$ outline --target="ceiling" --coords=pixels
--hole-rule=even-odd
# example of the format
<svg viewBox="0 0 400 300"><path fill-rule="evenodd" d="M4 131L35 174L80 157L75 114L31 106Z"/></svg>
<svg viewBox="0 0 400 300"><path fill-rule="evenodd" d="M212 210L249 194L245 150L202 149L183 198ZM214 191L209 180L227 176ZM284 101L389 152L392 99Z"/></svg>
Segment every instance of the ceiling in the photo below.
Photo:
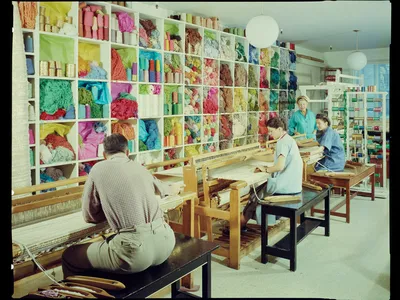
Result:
<svg viewBox="0 0 400 300"><path fill-rule="evenodd" d="M278 40L294 43L304 48L320 52L355 50L356 46L356 33L352 31L358 28L358 49L388 48L391 41L391 18L392 10L390 1L305 1L303 2L144 2L148 4L157 4L161 7L177 13L182 12L190 13L201 16L218 16L221 23L228 27L239 27L244 28L251 18L262 13L275 19L283 32L278 35Z"/></svg>

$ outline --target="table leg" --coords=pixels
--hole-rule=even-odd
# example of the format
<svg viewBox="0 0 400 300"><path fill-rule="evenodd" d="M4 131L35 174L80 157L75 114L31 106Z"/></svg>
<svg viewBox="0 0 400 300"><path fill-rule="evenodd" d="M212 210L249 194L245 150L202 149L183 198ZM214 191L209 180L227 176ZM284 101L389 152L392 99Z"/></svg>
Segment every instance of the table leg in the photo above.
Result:
<svg viewBox="0 0 400 300"><path fill-rule="evenodd" d="M329 191L327 195L325 198L325 214L324 218L325 222L325 236L330 236L330 193Z"/></svg>
<svg viewBox="0 0 400 300"><path fill-rule="evenodd" d="M194 237L195 220L194 209L194 199L185 202L183 206L182 220L183 228L183 234L188 235L186 236ZM181 285L186 288L194 291L199 289L199 287L195 287L194 284L193 277L194 277L192 272L181 279Z"/></svg>
<svg viewBox="0 0 400 300"><path fill-rule="evenodd" d="M267 258L266 251L266 247L268 243L268 234L267 225L268 223L266 211L266 206L264 205L262 205L261 210L262 210L261 215L261 262L264 264L266 264L268 260Z"/></svg>
<svg viewBox="0 0 400 300"><path fill-rule="evenodd" d="M171 298L177 298L177 295L179 295L180 284L180 280L179 280L175 281L175 282L171 284Z"/></svg>
<svg viewBox="0 0 400 300"><path fill-rule="evenodd" d="M374 201L375 197L375 173L374 173L370 175L371 189L371 200Z"/></svg>
<svg viewBox="0 0 400 300"><path fill-rule="evenodd" d="M297 249L297 233L296 218L296 214L294 210L290 217L290 251L291 255L290 262L290 270L292 271L296 271L296 267Z"/></svg>
<svg viewBox="0 0 400 300"><path fill-rule="evenodd" d="M211 253L210 253L208 254L207 255L207 262L206 264L202 266L202 297L205 298L211 298Z"/></svg>
<svg viewBox="0 0 400 300"><path fill-rule="evenodd" d="M350 223L350 186L348 185L346 185L346 223Z"/></svg>
<svg viewBox="0 0 400 300"><path fill-rule="evenodd" d="M314 206L311 207L311 213L310 211L311 216L314 216Z"/></svg>
<svg viewBox="0 0 400 300"><path fill-rule="evenodd" d="M303 223L305 220L305 213L303 212L300 216L300 223Z"/></svg>

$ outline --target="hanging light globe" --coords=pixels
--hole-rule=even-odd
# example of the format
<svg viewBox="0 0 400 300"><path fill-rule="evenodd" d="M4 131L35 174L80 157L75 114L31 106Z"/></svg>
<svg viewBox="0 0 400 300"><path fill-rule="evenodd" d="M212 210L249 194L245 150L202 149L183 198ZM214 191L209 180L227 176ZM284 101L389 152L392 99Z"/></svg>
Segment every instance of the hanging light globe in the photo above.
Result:
<svg viewBox="0 0 400 300"><path fill-rule="evenodd" d="M269 47L274 44L278 37L279 33L279 28L277 22L273 18L269 16L259 15L260 16L253 17L248 23L246 27L246 37L251 45L260 48L265 48Z"/></svg>
<svg viewBox="0 0 400 300"><path fill-rule="evenodd" d="M367 58L365 54L363 52L359 51L353 51L347 58L347 63L350 68L354 70L360 70L364 68L366 66L367 62Z"/></svg>
<svg viewBox="0 0 400 300"><path fill-rule="evenodd" d="M350 68L354 70L359 70L363 69L366 65L367 63L367 59L366 55L362 52L358 50L358 34L359 30L354 30L352 31L356 32L356 51L352 52L347 58L347 63L349 67Z"/></svg>

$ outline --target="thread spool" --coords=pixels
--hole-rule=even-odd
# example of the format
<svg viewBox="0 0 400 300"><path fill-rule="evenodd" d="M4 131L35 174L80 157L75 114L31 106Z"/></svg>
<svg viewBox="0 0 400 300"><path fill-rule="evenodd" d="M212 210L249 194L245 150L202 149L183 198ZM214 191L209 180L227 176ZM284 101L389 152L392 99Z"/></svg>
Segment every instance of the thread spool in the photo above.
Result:
<svg viewBox="0 0 400 300"><path fill-rule="evenodd" d="M35 113L34 106L29 103L28 106L28 120L30 121L34 121L35 119Z"/></svg>
<svg viewBox="0 0 400 300"><path fill-rule="evenodd" d="M143 81L145 82L149 82L149 71L147 70L143 70Z"/></svg>
<svg viewBox="0 0 400 300"><path fill-rule="evenodd" d="M174 135L170 135L169 138L169 143L170 147L176 146L175 145L175 136Z"/></svg>
<svg viewBox="0 0 400 300"><path fill-rule="evenodd" d="M102 157L103 155L104 150L104 146L102 143L98 145L97 150L97 157Z"/></svg>
<svg viewBox="0 0 400 300"><path fill-rule="evenodd" d="M123 42L124 44L131 45L132 41L131 43L131 37L130 32L123 32Z"/></svg>
<svg viewBox="0 0 400 300"><path fill-rule="evenodd" d="M73 64L66 64L66 77L75 77L75 65Z"/></svg>
<svg viewBox="0 0 400 300"><path fill-rule="evenodd" d="M104 36L104 40L108 41L109 39L109 16L107 15L105 15L103 16L104 20L104 25L103 30Z"/></svg>
<svg viewBox="0 0 400 300"><path fill-rule="evenodd" d="M176 83L178 83L179 85L180 81L180 73L174 73L175 84Z"/></svg>
<svg viewBox="0 0 400 300"><path fill-rule="evenodd" d="M173 93L172 91L172 100L174 104L177 104L178 102L178 92L174 91Z"/></svg>
<svg viewBox="0 0 400 300"><path fill-rule="evenodd" d="M165 39L164 42L164 50L166 51L170 51L170 45L169 40Z"/></svg>
<svg viewBox="0 0 400 300"><path fill-rule="evenodd" d="M152 82L156 82L155 71L149 71L149 81Z"/></svg>
<svg viewBox="0 0 400 300"><path fill-rule="evenodd" d="M50 24L51 26L50 20L50 16L45 16L45 24Z"/></svg>
<svg viewBox="0 0 400 300"><path fill-rule="evenodd" d="M57 21L56 25L58 28L62 28L64 24L64 20L60 18L58 18ZM80 12L81 14L81 10L79 10ZM82 23L82 21L79 22Z"/></svg>
<svg viewBox="0 0 400 300"><path fill-rule="evenodd" d="M173 83L174 77L173 78L173 73L172 72L168 72L167 75L167 82L169 83Z"/></svg>
<svg viewBox="0 0 400 300"><path fill-rule="evenodd" d="M29 144L35 144L35 140L34 133L32 129L29 129Z"/></svg>
<svg viewBox="0 0 400 300"><path fill-rule="evenodd" d="M78 118L81 119L85 119L86 117L86 110L85 105L79 104L78 107Z"/></svg>
<svg viewBox="0 0 400 300"><path fill-rule="evenodd" d="M121 44L123 43L122 36L122 32L118 30L117 32L116 30L116 42Z"/></svg>
<svg viewBox="0 0 400 300"><path fill-rule="evenodd" d="M127 77L127 81L132 81L132 69L131 68L127 68L126 71Z"/></svg>
<svg viewBox="0 0 400 300"><path fill-rule="evenodd" d="M164 147L169 147L169 136L164 136Z"/></svg>
<svg viewBox="0 0 400 300"><path fill-rule="evenodd" d="M156 71L159 72L161 71L161 67L160 60L156 60Z"/></svg>
<svg viewBox="0 0 400 300"><path fill-rule="evenodd" d="M149 71L155 71L155 65L154 60L149 60Z"/></svg>
<svg viewBox="0 0 400 300"><path fill-rule="evenodd" d="M45 32L51 32L51 25L49 24L45 24L44 29Z"/></svg>
<svg viewBox="0 0 400 300"><path fill-rule="evenodd" d="M25 51L27 52L31 52L35 51L33 49L33 40L31 36L29 35L27 36L26 37L24 41L25 47Z"/></svg>
<svg viewBox="0 0 400 300"><path fill-rule="evenodd" d="M49 76L54 77L56 76L55 68L49 68L49 73L48 71Z"/></svg>
<svg viewBox="0 0 400 300"><path fill-rule="evenodd" d="M41 5L39 9L40 13L40 16L45 16L46 11L46 7L42 6Z"/></svg>
<svg viewBox="0 0 400 300"><path fill-rule="evenodd" d="M85 105L85 116L88 120L89 119L91 118L91 110L89 105Z"/></svg>
<svg viewBox="0 0 400 300"><path fill-rule="evenodd" d="M102 108L102 117L104 118L108 118L109 116L109 106L108 104L104 104Z"/></svg>
<svg viewBox="0 0 400 300"><path fill-rule="evenodd" d="M63 70L61 68L57 68L56 71L56 76L59 77L63 77Z"/></svg>
<svg viewBox="0 0 400 300"><path fill-rule="evenodd" d="M29 99L33 98L33 95L32 84L29 80L28 83L28 97Z"/></svg>
<svg viewBox="0 0 400 300"><path fill-rule="evenodd" d="M67 18L67 22L70 24L74 23L73 22L73 20L72 16L68 16Z"/></svg>
<svg viewBox="0 0 400 300"><path fill-rule="evenodd" d="M48 76L48 61L40 61L39 66L39 75L42 76Z"/></svg>
<svg viewBox="0 0 400 300"><path fill-rule="evenodd" d="M156 81L157 83L161 83L161 72L156 72Z"/></svg>
<svg viewBox="0 0 400 300"><path fill-rule="evenodd" d="M172 112L172 104L164 104L164 115L170 115Z"/></svg>
<svg viewBox="0 0 400 300"><path fill-rule="evenodd" d="M30 75L34 75L34 66L32 58L28 57L26 58L27 74Z"/></svg>
<svg viewBox="0 0 400 300"><path fill-rule="evenodd" d="M144 82L144 70L140 68L139 71L139 82Z"/></svg>
<svg viewBox="0 0 400 300"><path fill-rule="evenodd" d="M186 22L188 23L192 23L192 15L190 14L186 14Z"/></svg>
<svg viewBox="0 0 400 300"><path fill-rule="evenodd" d="M137 81L137 63L132 63L132 81Z"/></svg>

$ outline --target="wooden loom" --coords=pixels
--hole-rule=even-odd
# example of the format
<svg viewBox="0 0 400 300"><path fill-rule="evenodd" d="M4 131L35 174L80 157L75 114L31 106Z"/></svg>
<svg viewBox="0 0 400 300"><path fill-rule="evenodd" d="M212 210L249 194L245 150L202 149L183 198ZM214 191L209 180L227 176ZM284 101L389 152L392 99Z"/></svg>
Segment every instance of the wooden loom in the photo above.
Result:
<svg viewBox="0 0 400 300"><path fill-rule="evenodd" d="M259 225L247 224L251 231L240 233L240 224L241 202L248 200L249 184L264 182L269 176L265 173L254 173L255 165L250 163L255 161L260 164L270 161L271 150L261 148L259 143L247 145L191 157L189 165L182 167L184 183L188 189L196 191L198 196L198 203L195 207L195 237L200 237L202 231L206 232L208 240L217 242L222 246L213 253L228 258L228 266L236 269L240 269L240 258L260 245L261 231ZM229 237L214 233L212 229L212 218L225 220L229 222L230 230ZM229 200L221 206L219 202L221 193L228 194ZM272 236L286 226L286 222L270 230ZM253 169L241 175L237 174L247 169Z"/></svg>
<svg viewBox="0 0 400 300"><path fill-rule="evenodd" d="M12 209L13 219L12 238L17 242L13 244L14 281L16 287L20 281L23 289L24 279L40 272L36 265L18 243L24 244L36 258L39 263L46 269L52 269L61 265L61 257L64 250L69 244L77 242L82 243L99 241L112 234L107 222L99 224L88 224L83 221L80 205L84 185L76 185L86 182L87 176L75 178L37 185L14 190L14 195L24 195L24 197L12 200ZM193 221L194 217L194 201L197 195L193 192L186 191L178 195L159 199L161 209L165 211L177 208L183 207L183 224L176 224L170 222L171 227L176 231L192 236L194 231ZM191 288L193 281L191 276L186 276L182 282L183 287ZM50 188L57 188L57 190L45 193L37 193ZM55 233L54 227L61 231ZM34 191L37 195L31 195ZM35 220L34 215L39 217Z"/></svg>

